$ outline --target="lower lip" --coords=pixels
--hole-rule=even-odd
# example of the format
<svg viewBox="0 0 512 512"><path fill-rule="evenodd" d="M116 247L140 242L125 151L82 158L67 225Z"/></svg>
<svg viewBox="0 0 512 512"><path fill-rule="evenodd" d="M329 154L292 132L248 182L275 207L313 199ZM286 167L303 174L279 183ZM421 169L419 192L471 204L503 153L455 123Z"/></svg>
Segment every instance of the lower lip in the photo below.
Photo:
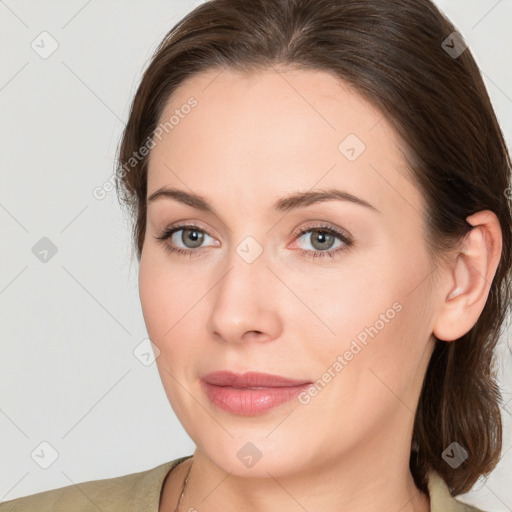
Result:
<svg viewBox="0 0 512 512"><path fill-rule="evenodd" d="M297 386L281 387L272 387L256 389L243 389L226 386L219 386L207 383L202 380L202 384L208 397L213 404L221 409L234 414L249 416L261 414L295 398L303 391L307 389L311 384L305 384Z"/></svg>

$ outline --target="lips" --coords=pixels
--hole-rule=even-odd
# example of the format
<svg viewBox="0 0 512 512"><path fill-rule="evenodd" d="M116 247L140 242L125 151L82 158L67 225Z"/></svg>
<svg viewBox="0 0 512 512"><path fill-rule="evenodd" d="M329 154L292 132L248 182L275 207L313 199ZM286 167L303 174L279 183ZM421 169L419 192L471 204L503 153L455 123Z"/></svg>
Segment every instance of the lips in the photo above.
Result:
<svg viewBox="0 0 512 512"><path fill-rule="evenodd" d="M277 375L255 372L249 372L242 374L238 374L228 371L219 371L205 375L202 379L202 386L205 393L213 405L222 410L234 414L245 416L254 416L268 411L295 398L312 383L303 379L293 379Z"/></svg>
<svg viewBox="0 0 512 512"><path fill-rule="evenodd" d="M299 386L305 384L311 383L311 381L300 379L295 379L287 378L282 376L265 373L255 372L249 372L242 374L238 374L228 371L218 371L206 375L202 378L206 382L218 386L228 386L236 388L255 388L284 387Z"/></svg>

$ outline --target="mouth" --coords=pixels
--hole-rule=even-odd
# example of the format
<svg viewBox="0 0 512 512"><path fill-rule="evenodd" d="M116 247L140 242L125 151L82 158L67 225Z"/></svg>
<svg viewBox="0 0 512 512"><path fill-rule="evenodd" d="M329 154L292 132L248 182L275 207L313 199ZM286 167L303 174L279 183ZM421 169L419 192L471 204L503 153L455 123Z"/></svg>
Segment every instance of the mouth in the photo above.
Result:
<svg viewBox="0 0 512 512"><path fill-rule="evenodd" d="M229 413L245 416L254 416L268 411L293 399L313 383L304 379L294 379L265 373L253 372L238 374L228 371L219 371L202 376L201 383L206 394L213 405Z"/></svg>

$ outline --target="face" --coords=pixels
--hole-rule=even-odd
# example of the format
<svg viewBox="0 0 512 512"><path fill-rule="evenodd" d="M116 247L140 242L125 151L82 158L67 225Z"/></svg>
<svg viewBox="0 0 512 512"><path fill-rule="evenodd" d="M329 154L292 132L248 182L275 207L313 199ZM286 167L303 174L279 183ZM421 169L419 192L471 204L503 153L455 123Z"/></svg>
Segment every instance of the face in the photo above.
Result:
<svg viewBox="0 0 512 512"><path fill-rule="evenodd" d="M194 76L180 86L168 103L161 122L175 115L173 124L151 150L148 172L148 197L165 188L201 196L211 207L211 212L170 196L161 196L148 203L146 233L140 262L139 285L142 308L149 337L160 352L156 362L166 393L176 415L199 450L224 471L255 476L280 475L338 461L367 464L390 452L409 457L414 413L431 350L434 301L432 267L423 234L424 200L408 176L400 143L384 116L341 81L322 71L268 71L245 75L216 70ZM237 373L264 372L311 384L294 389L290 399L278 404L271 400L284 398L283 387L270 397L269 390L235 391L216 395L228 408L212 402L202 380L205 375L222 369ZM281 201L289 196L316 193L305 201ZM320 201L318 193L332 190L345 192ZM252 467L242 462L247 454L262 458ZM157 239L174 228L168 239Z"/></svg>

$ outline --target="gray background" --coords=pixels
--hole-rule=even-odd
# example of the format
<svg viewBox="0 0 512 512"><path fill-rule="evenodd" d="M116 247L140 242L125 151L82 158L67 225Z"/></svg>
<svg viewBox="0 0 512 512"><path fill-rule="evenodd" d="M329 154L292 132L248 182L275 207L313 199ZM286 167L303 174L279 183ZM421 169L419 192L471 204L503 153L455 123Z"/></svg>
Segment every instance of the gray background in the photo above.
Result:
<svg viewBox="0 0 512 512"><path fill-rule="evenodd" d="M155 364L148 365L142 354L147 348L147 338L138 295L136 258L131 259L130 229L113 191L100 201L92 193L112 175L116 149L131 100L153 50L170 28L200 1L32 1L0 0L0 116L0 214L2 261L0 268L0 324L2 340L0 364L0 501L85 481L114 477L141 471L193 452L194 445L177 420L167 400ZM512 130L512 70L512 0L438 0L440 6L464 36L480 66L510 148ZM500 377L506 405L502 414L505 422L503 458L487 482L481 481L461 499L495 512L512 510L512 404L511 359L506 347L512 337L509 329L499 348L501 371L507 366L509 374ZM53 39L59 46L47 59L39 56L50 49ZM44 263L34 251L49 249ZM52 256L50 242L58 251Z"/></svg>

